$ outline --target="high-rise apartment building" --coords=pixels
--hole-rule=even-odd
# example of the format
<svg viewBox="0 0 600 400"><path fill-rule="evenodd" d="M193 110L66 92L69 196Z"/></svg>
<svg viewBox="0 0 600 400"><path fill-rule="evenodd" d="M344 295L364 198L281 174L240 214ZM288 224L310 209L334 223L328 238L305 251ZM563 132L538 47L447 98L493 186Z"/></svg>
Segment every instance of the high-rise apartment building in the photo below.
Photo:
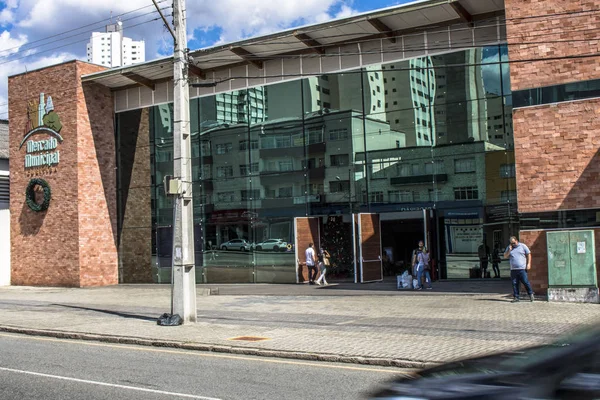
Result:
<svg viewBox="0 0 600 400"><path fill-rule="evenodd" d="M139 63L145 61L145 45L144 41L135 41L131 39L123 36L123 25L121 21L106 26L106 32L93 32L90 42L87 45L87 61L93 63L109 67L118 67Z"/></svg>

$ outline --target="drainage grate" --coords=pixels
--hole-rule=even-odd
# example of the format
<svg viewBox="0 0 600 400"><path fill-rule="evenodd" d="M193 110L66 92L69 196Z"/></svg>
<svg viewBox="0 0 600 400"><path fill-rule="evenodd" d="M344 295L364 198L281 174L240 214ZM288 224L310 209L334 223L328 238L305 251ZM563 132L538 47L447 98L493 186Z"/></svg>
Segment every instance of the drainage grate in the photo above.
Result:
<svg viewBox="0 0 600 400"><path fill-rule="evenodd" d="M228 339L228 340L237 341L247 341L252 342L268 340L270 339L266 337L246 336L239 336L241 337L236 337Z"/></svg>

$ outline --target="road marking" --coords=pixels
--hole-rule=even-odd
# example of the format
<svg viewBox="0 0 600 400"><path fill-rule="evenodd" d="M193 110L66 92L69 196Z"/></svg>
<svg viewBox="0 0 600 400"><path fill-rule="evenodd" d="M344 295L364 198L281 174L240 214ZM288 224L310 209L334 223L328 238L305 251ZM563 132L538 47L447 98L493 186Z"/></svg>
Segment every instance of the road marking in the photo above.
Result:
<svg viewBox="0 0 600 400"><path fill-rule="evenodd" d="M355 323L358 320L348 320L350 321L345 321L336 323L336 325L343 325Z"/></svg>
<svg viewBox="0 0 600 400"><path fill-rule="evenodd" d="M203 352L176 350L161 349L142 346L118 345L70 339L66 339L39 337L24 335L0 333L0 337L10 337L12 338L65 343L74 343L87 346L112 348L117 349L127 349L136 351L160 353L183 355L210 358L216 358L240 360L258 362L280 364L309 366L321 368L339 369L382 373L406 376L413 376L418 369L402 369L406 372L401 372L397 370L337 365L329 365L324 362L318 363L277 359L260 358L261 356L250 357Z"/></svg>
<svg viewBox="0 0 600 400"><path fill-rule="evenodd" d="M271 339L266 337L248 336L236 336L238 337L233 337L226 340L235 341L246 341L253 342L260 341L271 340Z"/></svg>
<svg viewBox="0 0 600 400"><path fill-rule="evenodd" d="M110 387L152 393L180 397L204 400L221 400L216 398L187 394L150 389L109 383L96 381L87 380L68 377L21 370L0 367L0 371L2 371L20 374L31 375L41 377L75 382Z"/></svg>

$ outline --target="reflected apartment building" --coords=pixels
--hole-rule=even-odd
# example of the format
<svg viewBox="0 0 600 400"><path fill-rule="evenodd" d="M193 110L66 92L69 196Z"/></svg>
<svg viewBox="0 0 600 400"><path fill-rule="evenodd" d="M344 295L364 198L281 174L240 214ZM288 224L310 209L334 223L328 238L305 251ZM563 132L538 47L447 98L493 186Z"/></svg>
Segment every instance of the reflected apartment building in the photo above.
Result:
<svg viewBox="0 0 600 400"><path fill-rule="evenodd" d="M246 123L246 106L226 108L224 113L218 111L222 96L193 103L203 122L200 127L194 117L193 176L199 181L195 193L197 206L202 206L206 216L204 233L207 248L217 247L231 239L243 238L255 243L271 238L280 238L289 243L293 242L293 216L304 214L307 203L314 211L331 202L345 205L359 193L364 182L362 171L349 174L349 169L355 162L355 155L365 150L364 131L377 132L376 141L370 141L369 146L381 149L405 146L404 134L392 130L384 120L381 72L366 73L365 93L374 93L364 102L373 113L364 119L360 110L363 104L360 73L319 77L307 79L301 83L302 98L289 97L289 92L296 89L297 84L285 84L262 88L259 94L264 101L258 111L261 118L253 117L250 123ZM158 139L167 147L156 147L156 179L159 183L165 174L170 174L172 159L171 130L172 106L164 105L156 108L166 137ZM168 198L158 194L157 221L159 225L170 224L172 205ZM239 99L251 95L235 91L229 97ZM299 110L298 116L290 116L289 110Z"/></svg>
<svg viewBox="0 0 600 400"><path fill-rule="evenodd" d="M506 103L506 92L499 95L489 92L500 78L501 68L484 80L482 65L484 49L500 55L504 47L469 49L453 53L371 66L362 70L325 75L192 100L194 196L202 248L213 251L229 240L244 239L254 244L275 237L291 244L295 242L294 217L340 215L348 225L350 212L374 212L382 215L383 245L393 259L406 263L416 237L425 237L443 266L439 276L463 279L476 261L477 248L484 242L491 247L496 243L504 243L517 226L514 181L514 157L511 151L510 108ZM168 146L156 149L156 166L156 183L172 171L171 104L157 107L163 126L155 131ZM158 200L156 214L159 253L168 255L170 248L170 227L172 205L157 188L154 197ZM254 255L248 257L242 265L256 263ZM508 125L497 128L499 118Z"/></svg>

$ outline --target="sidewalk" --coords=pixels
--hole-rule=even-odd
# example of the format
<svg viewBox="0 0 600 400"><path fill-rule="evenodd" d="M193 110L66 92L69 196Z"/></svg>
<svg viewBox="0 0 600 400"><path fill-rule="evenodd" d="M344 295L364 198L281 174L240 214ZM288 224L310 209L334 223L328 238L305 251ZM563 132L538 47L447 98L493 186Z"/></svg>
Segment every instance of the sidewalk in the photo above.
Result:
<svg viewBox="0 0 600 400"><path fill-rule="evenodd" d="M565 333L583 326L600 322L600 309L599 305L538 302L509 303L510 282L497 281L482 289L481 284L445 282L438 283L433 291L411 292L398 291L389 283L366 285L342 284L325 288L305 285L198 285L198 323L174 327L162 327L155 324L159 315L170 310L170 285L124 285L91 289L12 287L0 287L1 331L105 341L279 357L413 367L548 342ZM255 337L268 339L258 341L230 340L237 337Z"/></svg>

